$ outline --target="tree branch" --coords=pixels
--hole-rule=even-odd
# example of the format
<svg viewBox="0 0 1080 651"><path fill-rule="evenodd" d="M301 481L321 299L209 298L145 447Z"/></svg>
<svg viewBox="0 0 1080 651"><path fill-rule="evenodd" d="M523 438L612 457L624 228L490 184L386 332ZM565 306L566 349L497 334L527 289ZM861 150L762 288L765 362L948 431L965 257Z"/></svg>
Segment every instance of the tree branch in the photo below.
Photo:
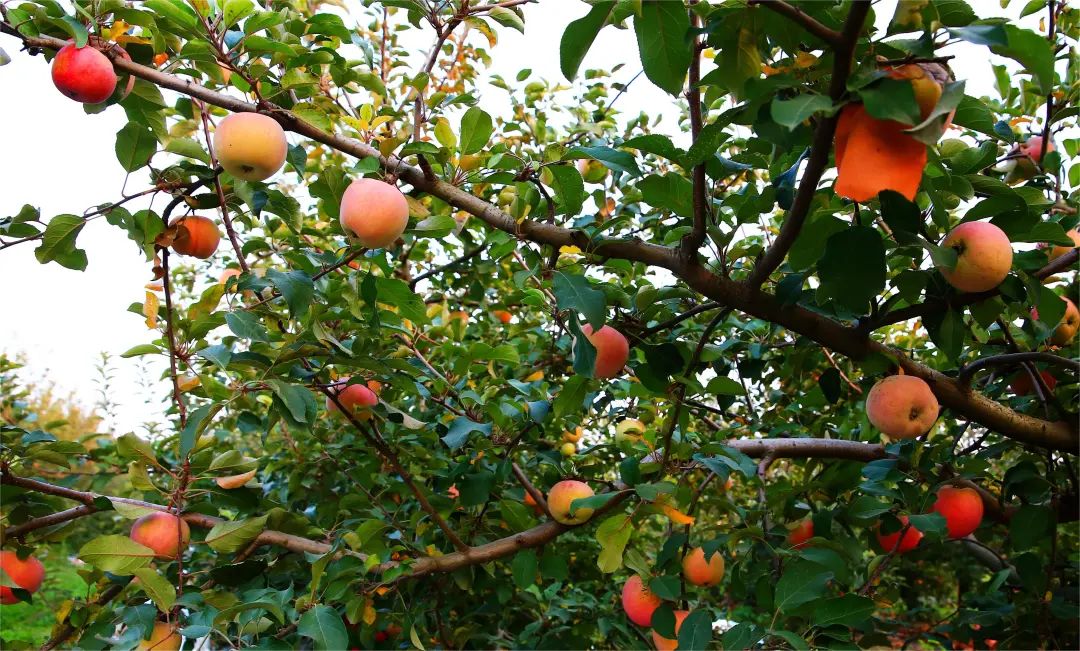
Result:
<svg viewBox="0 0 1080 651"><path fill-rule="evenodd" d="M413 479L411 473L405 469L394 452L378 433L376 429L369 430L357 418L352 412L339 401L337 393L322 385L319 390L332 402L354 427L384 458L407 486L414 495L422 508L439 528L459 551L469 551L469 547L454 531L433 506Z"/></svg>
<svg viewBox="0 0 1080 651"><path fill-rule="evenodd" d="M18 525L14 525L5 529L2 536L3 539L14 538L19 538L32 531L43 528L48 527L89 515L97 512L97 509L91 506L84 505L36 518Z"/></svg>
<svg viewBox="0 0 1080 651"><path fill-rule="evenodd" d="M696 258L698 250L706 238L707 191L706 186L706 168L703 161L692 169L693 183L692 200L693 223L691 232L685 236L680 244L680 253L684 260L691 260ZM692 57L688 74L688 87L686 95L688 101L692 140L695 144L699 139L703 124L700 90L699 86L701 53L699 45L699 38L695 35L691 45ZM691 7L690 12L692 30L697 30L700 26L700 19Z"/></svg>
<svg viewBox="0 0 1080 651"><path fill-rule="evenodd" d="M548 518L554 520L544 496L531 482L517 463L512 463L511 470L521 485L543 511Z"/></svg>
<svg viewBox="0 0 1080 651"><path fill-rule="evenodd" d="M1025 362L1040 362L1070 368L1075 372L1080 372L1080 362L1075 360L1044 352L1018 352L985 357L963 367L957 377L957 382L963 387L969 387L973 378L979 371L992 366L1019 364Z"/></svg>
<svg viewBox="0 0 1080 651"><path fill-rule="evenodd" d="M807 164L794 200L775 241L757 262L750 275L747 282L755 288L763 284L781 264L797 238L808 213L819 182L827 166L839 115L838 111L832 116L821 119L816 128ZM870 8L870 1L860 0L852 4L842 33L835 46L834 59L829 95L835 105L846 93L846 82L851 69L854 49Z"/></svg>
<svg viewBox="0 0 1080 651"><path fill-rule="evenodd" d="M762 6L793 21L834 49L839 49L842 45L842 37L840 33L822 24L799 8L783 0L751 0L750 6Z"/></svg>

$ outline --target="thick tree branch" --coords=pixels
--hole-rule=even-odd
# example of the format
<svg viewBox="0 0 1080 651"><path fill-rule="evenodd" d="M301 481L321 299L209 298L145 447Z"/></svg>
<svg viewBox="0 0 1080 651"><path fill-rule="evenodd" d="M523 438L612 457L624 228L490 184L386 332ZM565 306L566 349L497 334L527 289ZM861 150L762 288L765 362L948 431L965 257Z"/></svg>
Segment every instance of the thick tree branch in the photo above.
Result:
<svg viewBox="0 0 1080 651"><path fill-rule="evenodd" d="M966 390L954 379L910 359L901 352L862 336L853 329L798 305L785 306L774 297L751 287L718 276L698 265L680 271L680 275L690 287L712 299L759 318L775 323L857 361L876 354L892 359L908 374L921 378L928 383L941 404L968 419L973 420L1014 440L1075 454L1080 446L1080 437L1070 423L1050 422L1016 412L976 392Z"/></svg>
<svg viewBox="0 0 1080 651"><path fill-rule="evenodd" d="M926 380L943 405L966 417L1018 441L1075 453L1080 442L1076 432L1068 423L1051 423L1015 412L978 394L963 391L955 380L906 358L899 352L868 340L860 330L843 326L829 318L797 306L786 306L757 288L716 276L698 264L684 264L672 247L654 245L635 239L609 239L593 241L583 232L531 220L516 221L513 217L480 198L443 181L426 179L422 171L394 157L383 157L375 148L356 140L325 132L278 107L266 104L261 112L276 118L287 129L357 158L376 158L384 168L392 170L413 186L479 218L490 226L536 243L556 246L574 246L595 255L624 259L664 268L674 272L692 288L711 299L754 316L774 322L856 360L877 352L896 359L906 372ZM254 112L257 107L239 99L210 90L191 81L116 57L113 64L117 69L158 85L236 112ZM53 37L27 37L18 35L28 47L58 49L67 42ZM1063 269L1078 259L1075 250L1057 259L1044 270ZM865 14L867 3L857 2L851 11ZM15 30L9 25L1 23L9 33Z"/></svg>
<svg viewBox="0 0 1080 651"><path fill-rule="evenodd" d="M30 532L39 529L52 526L83 517L97 512L98 510L91 506L84 505L32 519L23 523L9 527L3 531L2 539L21 537Z"/></svg>
<svg viewBox="0 0 1080 651"><path fill-rule="evenodd" d="M794 200L775 241L757 262L748 279L748 284L758 288L782 263L797 238L808 213L819 182L827 166L839 115L838 113L820 120L814 132L813 140L807 164ZM851 69L854 49L870 8L870 1L860 0L852 4L842 34L834 49L834 60L829 95L835 105L846 93L846 82Z"/></svg>

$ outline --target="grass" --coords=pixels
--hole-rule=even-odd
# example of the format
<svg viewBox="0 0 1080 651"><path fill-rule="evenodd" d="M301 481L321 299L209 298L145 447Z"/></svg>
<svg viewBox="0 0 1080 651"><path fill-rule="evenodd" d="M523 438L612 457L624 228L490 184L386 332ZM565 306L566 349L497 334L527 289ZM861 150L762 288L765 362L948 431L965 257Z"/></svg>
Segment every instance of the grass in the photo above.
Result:
<svg viewBox="0 0 1080 651"><path fill-rule="evenodd" d="M0 638L8 642L20 641L40 645L47 640L56 621L56 613L62 603L67 599L85 597L86 585L77 572L77 568L66 558L52 553L44 560L45 578L39 591L35 593L31 604L23 603L2 606L0 612Z"/></svg>

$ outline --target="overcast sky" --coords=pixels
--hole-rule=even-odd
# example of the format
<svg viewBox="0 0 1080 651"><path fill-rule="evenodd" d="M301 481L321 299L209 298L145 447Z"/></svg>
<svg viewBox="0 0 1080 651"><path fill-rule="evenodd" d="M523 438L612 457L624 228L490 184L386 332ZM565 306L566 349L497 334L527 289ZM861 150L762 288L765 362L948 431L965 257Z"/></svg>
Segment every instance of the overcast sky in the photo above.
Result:
<svg viewBox="0 0 1080 651"><path fill-rule="evenodd" d="M55 382L62 391L72 391L87 406L94 402L95 365L102 350L116 356L135 345L155 339L139 315L126 311L130 303L142 302L151 267L122 231L99 219L83 229L77 244L88 252L89 262L86 272L71 271L56 264L38 265L33 253L36 244L27 243L0 252L0 292L5 310L0 315L0 352L25 355L32 375ZM81 105L62 97L52 85L45 59L18 52L16 40L0 36L0 44L13 60L0 69L0 88L5 89L0 106L0 120L4 126L4 144L0 152L0 216L15 214L25 202L40 207L45 218L64 213L81 214L90 206L117 200L126 178L114 155L115 134L126 122L123 110L116 106L100 114L86 116ZM490 71L511 82L520 68L531 68L534 76L565 83L559 70L558 44L567 23L587 13L588 6L577 0L542 0L542 6L526 5L526 34L502 28ZM160 384L151 404L144 404L145 392L139 388L136 361L116 358L113 399L119 406L114 432L139 431L143 421L162 422L166 385ZM626 64L614 79L625 82L641 70L633 31L608 28L602 31L581 67L611 68L618 63ZM677 112L671 98L641 77L620 100L620 110L632 116L643 110L652 115L663 114L667 133L680 137L673 128ZM949 49L964 66L954 66L958 78L967 79L967 94L996 96L987 50L962 44ZM481 94L481 105L494 115L507 113L506 92L491 88ZM974 0L980 14L1016 15L1025 2L1014 0L1006 11L990 0ZM876 3L879 27L891 17L895 1ZM128 179L128 193L146 188L145 173ZM417 33L417 52L427 51L430 35ZM1023 20L1024 27L1038 29L1038 16ZM151 377L155 378L164 368L159 361ZM166 201L159 198L156 208L160 210Z"/></svg>

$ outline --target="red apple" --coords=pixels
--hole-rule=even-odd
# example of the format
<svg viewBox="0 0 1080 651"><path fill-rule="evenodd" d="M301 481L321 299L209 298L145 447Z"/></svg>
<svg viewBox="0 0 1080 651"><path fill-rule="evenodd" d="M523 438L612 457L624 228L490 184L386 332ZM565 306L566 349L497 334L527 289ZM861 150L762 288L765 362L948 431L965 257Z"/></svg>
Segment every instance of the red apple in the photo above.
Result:
<svg viewBox="0 0 1080 651"><path fill-rule="evenodd" d="M984 508L982 500L977 491L971 488L946 486L939 489L936 500L932 508L934 512L940 513L945 519L950 538L956 539L966 537L977 529L982 519Z"/></svg>
<svg viewBox="0 0 1080 651"><path fill-rule="evenodd" d="M571 515L570 506L575 499L586 498L594 495L594 491L585 483L574 480L564 480L555 484L551 489L547 498L548 507L553 518L558 522L565 525L574 525L583 523L589 520L595 510L591 508L577 508Z"/></svg>
<svg viewBox="0 0 1080 651"><path fill-rule="evenodd" d="M72 41L58 51L52 63L51 71L53 83L61 93L75 101L91 104L103 103L114 93L117 82L117 76L108 57L93 47L87 46L78 49Z"/></svg>
<svg viewBox="0 0 1080 651"><path fill-rule="evenodd" d="M793 549L798 549L807 546L807 541L811 539L814 535L814 528L812 519L808 517L799 522L788 534L787 541Z"/></svg>
<svg viewBox="0 0 1080 651"><path fill-rule="evenodd" d="M362 384L352 384L338 390L336 397L339 403L362 421L371 418L370 408L378 404L378 397L369 387ZM337 405L328 397L326 401L326 407L329 412L339 412Z"/></svg>
<svg viewBox="0 0 1080 651"><path fill-rule="evenodd" d="M190 529L187 522L170 513L162 512L156 512L138 518L133 524L130 536L132 540L153 550L157 558L171 560L176 559L188 544L190 537Z"/></svg>
<svg viewBox="0 0 1080 651"><path fill-rule="evenodd" d="M719 584L723 578L725 566L723 556L718 552L713 553L706 562L703 547L697 547L685 556L682 563L684 577L692 584L700 586L713 586Z"/></svg>
<svg viewBox="0 0 1080 651"><path fill-rule="evenodd" d="M951 231L942 244L943 248L953 248L957 253L956 265L952 270L941 268L941 273L952 286L964 292L982 292L995 288L1005 279L1011 267L1013 254L1010 239L1000 228L988 222L980 222L972 221L961 224Z"/></svg>
<svg viewBox="0 0 1080 651"><path fill-rule="evenodd" d="M40 561L33 557L28 557L24 560L20 560L14 551L2 550L0 554L0 569L5 574L4 583L12 584L31 593L37 592L43 581L45 573L44 567ZM0 585L0 604L11 605L19 602L12 589L6 585Z"/></svg>
<svg viewBox="0 0 1080 651"><path fill-rule="evenodd" d="M622 606L628 617L632 622L640 626L650 626L653 613L661 604L661 599L649 590L639 575L634 574L625 583L622 590Z"/></svg>
<svg viewBox="0 0 1080 651"><path fill-rule="evenodd" d="M872 424L892 439L909 439L921 436L928 432L937 420L939 412L939 405L929 386L923 379L908 375L894 375L882 379L873 386L866 399L866 413Z"/></svg>
<svg viewBox="0 0 1080 651"><path fill-rule="evenodd" d="M658 651L675 651L677 648L677 640L673 639L669 639L661 636L654 630L652 634L654 645ZM678 634L681 625L688 615L690 611L682 610L678 610L674 612L675 620L675 633Z"/></svg>
<svg viewBox="0 0 1080 651"><path fill-rule="evenodd" d="M594 370L594 377L601 379L611 378L619 374L625 365L629 355L629 345L626 337L613 327L606 325L594 333L592 325L586 324L581 327L581 331L596 349L596 356Z"/></svg>
<svg viewBox="0 0 1080 651"><path fill-rule="evenodd" d="M878 543L882 550L888 553L896 549L897 553L904 553L916 548L924 535L912 525L905 530L903 528L891 534L885 535L881 533L879 523L876 533ZM902 525L907 526L909 522L908 516L898 516ZM901 532L903 532L903 537L901 541Z"/></svg>

